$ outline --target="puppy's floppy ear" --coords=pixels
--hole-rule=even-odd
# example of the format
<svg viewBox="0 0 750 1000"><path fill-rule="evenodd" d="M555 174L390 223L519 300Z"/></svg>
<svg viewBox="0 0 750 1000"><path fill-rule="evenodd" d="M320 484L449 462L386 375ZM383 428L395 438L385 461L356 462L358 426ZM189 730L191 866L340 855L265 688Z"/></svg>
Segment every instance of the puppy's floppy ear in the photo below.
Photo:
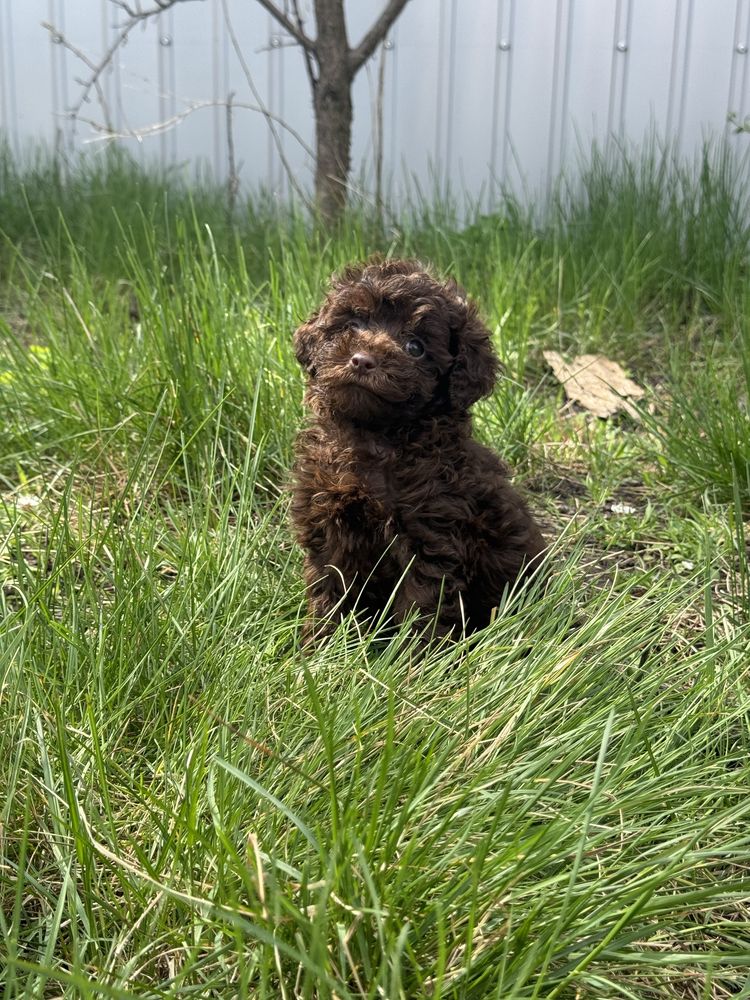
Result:
<svg viewBox="0 0 750 1000"><path fill-rule="evenodd" d="M303 324L294 333L294 343L295 355L298 362L309 374L314 374L314 360L319 334L318 323L319 315L317 311Z"/></svg>
<svg viewBox="0 0 750 1000"><path fill-rule="evenodd" d="M494 386L500 366L492 345L489 331L479 319L476 307L469 301L463 311L463 322L451 329L450 347L455 359L449 376L448 391L451 404L454 409L465 410L479 399L490 394Z"/></svg>

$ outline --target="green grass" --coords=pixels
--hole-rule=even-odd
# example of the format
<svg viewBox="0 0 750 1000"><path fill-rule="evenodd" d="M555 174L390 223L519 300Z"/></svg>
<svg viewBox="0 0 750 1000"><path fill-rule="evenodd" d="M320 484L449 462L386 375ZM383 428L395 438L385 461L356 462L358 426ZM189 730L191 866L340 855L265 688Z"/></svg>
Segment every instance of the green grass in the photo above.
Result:
<svg viewBox="0 0 750 1000"><path fill-rule="evenodd" d="M84 164L64 173L40 152L22 163L0 154L0 987L2 997L533 998L750 998L750 594L746 531L750 486L748 233L743 164L715 147L690 166L652 142L643 152L595 151L576 186L562 180L549 204L534 215L511 201L495 216L415 200L383 224L356 207L338 234L312 231L296 213L257 195L228 220L222 190L141 171L122 158ZM335 267L374 251L416 254L458 277L483 305L507 372L493 397L477 408L477 430L511 461L555 544L553 581L546 593L511 599L481 636L424 651L408 635L361 634L355 620L344 623L329 644L303 655L298 643L304 603L299 554L288 530L286 485L295 430L301 418L301 381L289 341ZM600 350L625 365L647 389L642 420L599 421L566 407L540 352Z"/></svg>

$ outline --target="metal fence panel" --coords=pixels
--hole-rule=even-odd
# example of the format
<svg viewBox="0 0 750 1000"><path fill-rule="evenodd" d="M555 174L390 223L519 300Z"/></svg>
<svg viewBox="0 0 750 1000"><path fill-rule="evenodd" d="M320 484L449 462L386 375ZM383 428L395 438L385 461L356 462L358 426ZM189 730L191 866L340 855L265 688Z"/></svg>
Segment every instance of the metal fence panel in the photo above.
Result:
<svg viewBox="0 0 750 1000"><path fill-rule="evenodd" d="M610 135L638 141L651 127L689 152L708 134L727 132L727 113L750 114L750 0L477 0L411 0L381 49L354 84L353 184L373 193L379 163L393 192L413 182L428 190L439 182L473 197L492 196L502 185L532 193L542 191L592 143ZM82 80L91 74L69 45L97 64L115 40L124 13L106 0L0 0L0 126L17 151L29 140L43 139L63 150L102 148L106 123L137 158L169 166L209 169L218 177L227 177L229 154L227 101L231 94L233 151L246 187L263 186L285 199L294 183L311 187L314 131L310 91L302 54L266 11L252 0L189 0L135 28L81 104ZM349 39L354 43L378 14L384 1L347 0ZM301 11L312 22L312 0L304 0ZM104 97L109 117L103 114L98 95Z"/></svg>

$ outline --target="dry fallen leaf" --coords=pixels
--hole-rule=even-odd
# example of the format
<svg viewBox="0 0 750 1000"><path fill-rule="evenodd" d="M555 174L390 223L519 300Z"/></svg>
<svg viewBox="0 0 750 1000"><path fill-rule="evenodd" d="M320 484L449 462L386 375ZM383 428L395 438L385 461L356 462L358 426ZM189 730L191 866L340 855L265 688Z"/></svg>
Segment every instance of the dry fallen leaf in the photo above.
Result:
<svg viewBox="0 0 750 1000"><path fill-rule="evenodd" d="M639 413L629 400L639 400L644 394L644 390L625 375L619 364L601 355L581 355L567 363L558 352L545 351L544 356L569 398L597 416L606 418L623 409L635 419L639 420Z"/></svg>

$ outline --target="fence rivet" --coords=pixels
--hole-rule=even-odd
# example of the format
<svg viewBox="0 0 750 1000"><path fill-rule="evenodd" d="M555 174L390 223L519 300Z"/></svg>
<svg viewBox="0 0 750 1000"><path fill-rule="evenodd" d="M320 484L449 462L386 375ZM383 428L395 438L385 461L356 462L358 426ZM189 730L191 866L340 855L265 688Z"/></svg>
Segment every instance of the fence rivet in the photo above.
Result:
<svg viewBox="0 0 750 1000"><path fill-rule="evenodd" d="M502 39L497 47L502 51L508 51L511 47L511 42L507 39Z"/></svg>
<svg viewBox="0 0 750 1000"><path fill-rule="evenodd" d="M172 44L172 40L171 36L167 35L162 35L159 39L159 44L163 47L170 47Z"/></svg>
<svg viewBox="0 0 750 1000"><path fill-rule="evenodd" d="M281 47L281 39L279 35L273 34L270 39L270 46L275 49Z"/></svg>
<svg viewBox="0 0 750 1000"><path fill-rule="evenodd" d="M388 50L392 50L394 47L394 43L391 39L387 39L384 43L384 49Z"/></svg>
<svg viewBox="0 0 750 1000"><path fill-rule="evenodd" d="M617 42L616 50L623 53L628 51L628 46L627 41L621 40Z"/></svg>
<svg viewBox="0 0 750 1000"><path fill-rule="evenodd" d="M748 45L741 43L736 46L736 52L742 55L747 54L748 50Z"/></svg>

